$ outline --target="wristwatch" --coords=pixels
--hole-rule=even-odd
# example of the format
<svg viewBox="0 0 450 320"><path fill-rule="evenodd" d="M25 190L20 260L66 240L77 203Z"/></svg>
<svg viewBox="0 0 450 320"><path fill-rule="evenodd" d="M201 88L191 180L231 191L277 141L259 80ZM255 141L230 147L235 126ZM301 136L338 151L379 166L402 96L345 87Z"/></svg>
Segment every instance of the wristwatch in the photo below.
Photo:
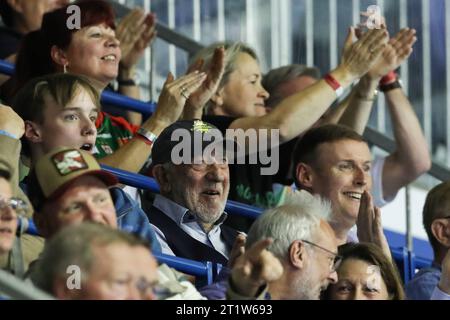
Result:
<svg viewBox="0 0 450 320"><path fill-rule="evenodd" d="M395 89L400 88L402 88L401 80L397 79L397 80L389 84L381 85L379 87L380 91L385 92Z"/></svg>

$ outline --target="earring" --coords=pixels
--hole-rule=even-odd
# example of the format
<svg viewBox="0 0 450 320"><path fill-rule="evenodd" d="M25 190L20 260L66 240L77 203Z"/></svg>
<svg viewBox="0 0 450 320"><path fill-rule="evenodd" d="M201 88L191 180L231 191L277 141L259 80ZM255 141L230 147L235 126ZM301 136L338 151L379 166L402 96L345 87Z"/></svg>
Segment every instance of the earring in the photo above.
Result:
<svg viewBox="0 0 450 320"><path fill-rule="evenodd" d="M63 71L65 75L67 72L67 65L69 64L64 64L63 67Z"/></svg>

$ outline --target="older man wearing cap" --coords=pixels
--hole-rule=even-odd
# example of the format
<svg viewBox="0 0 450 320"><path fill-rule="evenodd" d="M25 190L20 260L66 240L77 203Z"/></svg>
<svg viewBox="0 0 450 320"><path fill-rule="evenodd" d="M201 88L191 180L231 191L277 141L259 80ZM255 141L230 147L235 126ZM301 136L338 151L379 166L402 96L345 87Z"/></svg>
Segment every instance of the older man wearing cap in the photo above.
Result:
<svg viewBox="0 0 450 320"><path fill-rule="evenodd" d="M222 224L228 215L224 212L229 190L229 174L228 163L221 148L223 141L223 137L218 129L207 123L197 120L177 121L166 128L155 142L152 153L152 171L161 189L161 194L157 195L151 208L147 211L149 218L155 229L158 240L162 247L162 252L168 254L196 260L207 260L223 264L227 263L230 250L237 235L237 231Z"/></svg>
<svg viewBox="0 0 450 320"><path fill-rule="evenodd" d="M152 245L152 252L159 252L160 248L156 240L155 235L144 212L121 188L113 187L118 181L114 176L102 170L93 156L85 151L71 148L59 147L41 157L37 162L29 180L29 197L36 211L34 217L39 231L44 237L49 238L62 227L87 220L97 222L135 234L149 241Z"/></svg>

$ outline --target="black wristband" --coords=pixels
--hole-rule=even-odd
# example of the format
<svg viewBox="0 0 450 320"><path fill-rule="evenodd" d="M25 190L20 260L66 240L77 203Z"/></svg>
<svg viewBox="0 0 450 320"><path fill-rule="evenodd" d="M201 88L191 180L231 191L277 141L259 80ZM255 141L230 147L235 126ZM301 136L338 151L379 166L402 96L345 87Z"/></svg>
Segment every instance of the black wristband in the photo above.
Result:
<svg viewBox="0 0 450 320"><path fill-rule="evenodd" d="M136 86L136 82L132 79L123 80L119 79L117 81L119 86Z"/></svg>
<svg viewBox="0 0 450 320"><path fill-rule="evenodd" d="M383 92L386 92L394 89L401 88L403 87L398 79L396 81L389 84L381 85L379 86L379 90Z"/></svg>

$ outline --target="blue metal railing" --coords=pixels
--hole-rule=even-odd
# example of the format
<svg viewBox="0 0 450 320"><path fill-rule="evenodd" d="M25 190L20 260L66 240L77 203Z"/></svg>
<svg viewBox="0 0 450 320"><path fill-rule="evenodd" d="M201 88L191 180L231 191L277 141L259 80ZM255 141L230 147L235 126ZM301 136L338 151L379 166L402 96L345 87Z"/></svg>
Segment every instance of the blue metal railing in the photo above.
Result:
<svg viewBox="0 0 450 320"><path fill-rule="evenodd" d="M200 262L192 260L174 256L158 253L154 253L155 258L161 263L164 263L173 268L181 272L199 277L205 277L207 284L211 284L214 278L213 275L213 263L209 261L204 262Z"/></svg>
<svg viewBox="0 0 450 320"><path fill-rule="evenodd" d="M168 255L160 253L152 253L155 257L160 263L164 263L173 268L181 272L199 277L204 278L207 284L211 284L213 281L215 273L213 270L218 267L213 265L213 263L208 261L204 262L201 262L183 258ZM33 220L28 218L28 223L27 228L25 232L32 235L39 235L39 234ZM19 223L18 229L21 230L22 219L18 219Z"/></svg>
<svg viewBox="0 0 450 320"><path fill-rule="evenodd" d="M101 96L101 100L102 104L115 106L118 107L124 107L129 110L139 112L146 116L150 115L155 111L156 107L156 103L152 102L147 103L139 100L127 97L113 92L107 91L103 91ZM0 73L6 74L11 76L14 72L14 65L6 61L0 60Z"/></svg>
<svg viewBox="0 0 450 320"><path fill-rule="evenodd" d="M391 253L393 258L396 263L401 275L403 278L405 284L411 279L413 275L411 271L411 258L408 251L406 247L399 247L401 248L395 247L397 248L390 247Z"/></svg>
<svg viewBox="0 0 450 320"><path fill-rule="evenodd" d="M29 234L37 236L39 236L36 225L32 219L28 219L25 221L23 221L27 218L22 218L18 219L18 230L22 230L22 228L24 229L23 232ZM25 224L24 226L22 225Z"/></svg>
<svg viewBox="0 0 450 320"><path fill-rule="evenodd" d="M134 173L119 169L104 165L101 165L102 169L113 174L118 178L120 183L128 185L136 188L145 189L155 193L159 193L160 191L159 187L156 181L152 178L139 174ZM256 219L262 212L264 210L249 205L230 200L228 200L225 209L228 213L232 214L236 214L250 218Z"/></svg>
<svg viewBox="0 0 450 320"><path fill-rule="evenodd" d="M11 76L14 74L14 65L11 63L0 59L0 73L3 74Z"/></svg>

